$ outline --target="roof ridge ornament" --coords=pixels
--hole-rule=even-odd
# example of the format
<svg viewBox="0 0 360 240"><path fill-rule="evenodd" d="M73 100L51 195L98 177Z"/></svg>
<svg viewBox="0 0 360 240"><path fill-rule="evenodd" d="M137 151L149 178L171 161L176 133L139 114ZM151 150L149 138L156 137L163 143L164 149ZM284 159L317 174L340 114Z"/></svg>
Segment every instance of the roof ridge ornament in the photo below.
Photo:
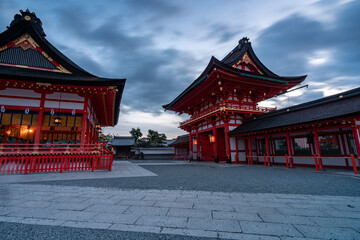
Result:
<svg viewBox="0 0 360 240"><path fill-rule="evenodd" d="M243 44L244 42L244 44L249 43L249 38L247 37L243 37L243 38L239 40L239 45Z"/></svg>
<svg viewBox="0 0 360 240"><path fill-rule="evenodd" d="M42 23L40 19L36 16L35 12L30 13L29 9L24 10L26 11L20 10L20 13L22 14L18 14L14 15L14 19L10 24L9 28L20 22L25 21L31 23L41 36L45 37L46 35L42 27Z"/></svg>

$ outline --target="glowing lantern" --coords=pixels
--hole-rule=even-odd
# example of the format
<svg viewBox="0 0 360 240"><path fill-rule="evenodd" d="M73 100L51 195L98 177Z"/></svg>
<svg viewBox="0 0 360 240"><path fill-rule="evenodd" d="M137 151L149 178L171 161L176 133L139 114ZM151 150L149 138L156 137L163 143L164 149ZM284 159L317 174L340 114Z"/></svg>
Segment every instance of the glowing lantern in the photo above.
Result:
<svg viewBox="0 0 360 240"><path fill-rule="evenodd" d="M216 142L215 141L215 135L212 133L210 133L209 136L209 141L212 143Z"/></svg>
<svg viewBox="0 0 360 240"><path fill-rule="evenodd" d="M193 144L196 145L198 144L198 141L196 137L194 137L193 140Z"/></svg>

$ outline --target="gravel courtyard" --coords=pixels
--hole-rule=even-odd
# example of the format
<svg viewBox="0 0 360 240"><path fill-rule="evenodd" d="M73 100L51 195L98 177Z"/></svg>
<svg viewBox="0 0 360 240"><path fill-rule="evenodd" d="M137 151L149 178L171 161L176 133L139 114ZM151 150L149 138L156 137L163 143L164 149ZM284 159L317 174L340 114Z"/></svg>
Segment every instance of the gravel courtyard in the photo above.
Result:
<svg viewBox="0 0 360 240"><path fill-rule="evenodd" d="M331 169L317 174L314 169L308 168L287 169L276 166L270 167L220 164L210 163L190 163L175 161L121 161L116 163L120 166L110 173L73 173L62 175L41 174L37 176L0 176L0 239L7 239L220 239L360 239L360 178L345 170ZM58 180L59 176L67 179L50 181L51 177ZM134 175L123 174L126 170Z"/></svg>

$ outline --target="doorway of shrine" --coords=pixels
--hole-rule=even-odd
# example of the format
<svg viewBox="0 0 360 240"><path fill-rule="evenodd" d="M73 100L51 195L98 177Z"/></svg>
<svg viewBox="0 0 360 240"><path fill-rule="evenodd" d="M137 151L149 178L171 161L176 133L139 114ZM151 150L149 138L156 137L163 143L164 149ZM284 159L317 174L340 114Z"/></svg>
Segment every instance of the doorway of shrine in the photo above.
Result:
<svg viewBox="0 0 360 240"><path fill-rule="evenodd" d="M215 142L210 142L210 136L213 132L212 130L201 133L200 134L200 144L201 160L204 161L215 161L214 146L215 144L217 147L217 156L219 160L225 162L226 160L225 138L225 135L224 128L218 128L216 137Z"/></svg>

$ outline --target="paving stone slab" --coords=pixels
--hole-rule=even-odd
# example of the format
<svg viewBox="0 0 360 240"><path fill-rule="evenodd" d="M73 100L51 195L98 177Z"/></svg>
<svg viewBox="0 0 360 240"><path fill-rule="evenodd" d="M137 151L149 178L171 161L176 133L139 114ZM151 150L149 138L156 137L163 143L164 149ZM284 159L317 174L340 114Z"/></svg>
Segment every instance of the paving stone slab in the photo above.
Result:
<svg viewBox="0 0 360 240"><path fill-rule="evenodd" d="M129 214L146 215L161 216L165 216L168 211L169 211L169 208L156 207L142 206L131 206L123 213L125 214Z"/></svg>
<svg viewBox="0 0 360 240"><path fill-rule="evenodd" d="M264 222L283 223L288 224L301 224L316 225L314 221L305 216L292 216L277 214L259 213L259 214L261 218Z"/></svg>
<svg viewBox="0 0 360 240"><path fill-rule="evenodd" d="M101 213L124 213L130 206L117 205L105 204L94 204L84 210L85 211Z"/></svg>
<svg viewBox="0 0 360 240"><path fill-rule="evenodd" d="M360 230L360 219L341 218L327 217L308 217L312 220L318 225L320 226L337 227L348 227L358 229Z"/></svg>
<svg viewBox="0 0 360 240"><path fill-rule="evenodd" d="M62 226L78 228L83 228L100 229L107 229L113 224L109 223L88 222L78 221L67 221L59 225Z"/></svg>
<svg viewBox="0 0 360 240"><path fill-rule="evenodd" d="M157 201L154 205L154 206L161 207L178 208L192 209L194 204L193 203L185 202L166 201Z"/></svg>
<svg viewBox="0 0 360 240"><path fill-rule="evenodd" d="M311 209L297 208L286 207L282 207L280 208L276 208L277 212L281 214L291 216L316 216L325 217L329 217L330 215L326 213L326 210ZM338 210L337 212L339 212Z"/></svg>
<svg viewBox="0 0 360 240"><path fill-rule="evenodd" d="M183 217L160 216L142 216L136 221L136 225L138 225L143 226L141 225L150 226L170 227L184 228L186 226L187 222L187 218Z"/></svg>
<svg viewBox="0 0 360 240"><path fill-rule="evenodd" d="M196 229L213 231L217 231L238 232L242 232L241 228L238 222L239 221L225 220L214 219L200 218L194 218L190 217L187 224L187 228L192 229Z"/></svg>
<svg viewBox="0 0 360 240"><path fill-rule="evenodd" d="M219 238L222 239L229 239L246 240L281 240L280 237L273 236L257 235L241 233L233 233L223 232L219 232Z"/></svg>
<svg viewBox="0 0 360 240"><path fill-rule="evenodd" d="M303 235L291 225L290 224L272 223L251 222L247 221L240 221L240 224L244 233L258 234L269 235L273 235L282 237L286 236L297 237L303 237Z"/></svg>
<svg viewBox="0 0 360 240"><path fill-rule="evenodd" d="M64 210L82 211L88 208L93 205L95 204L91 203L80 203L66 202L68 203L62 202L55 202L57 203L52 202L52 204L48 205L47 204L47 208L53 209Z"/></svg>
<svg viewBox="0 0 360 240"><path fill-rule="evenodd" d="M232 205L216 204L205 204L195 203L193 207L195 209L202 209L211 210L228 211L235 211L234 206Z"/></svg>
<svg viewBox="0 0 360 240"><path fill-rule="evenodd" d="M247 213L264 213L275 214L279 214L279 211L274 207L263 207L255 206L239 205L235 205L234 208L236 212Z"/></svg>
<svg viewBox="0 0 360 240"><path fill-rule="evenodd" d="M110 230L127 231L134 232L138 232L155 233L160 233L161 229L161 227L151 226L144 226L134 225L118 224L114 224L108 229Z"/></svg>
<svg viewBox="0 0 360 240"><path fill-rule="evenodd" d="M215 231L208 231L200 230L188 229L170 228L164 227L161 231L162 234L170 234L175 235L190 236L201 237L212 238L216 238L218 237L218 233Z"/></svg>
<svg viewBox="0 0 360 240"><path fill-rule="evenodd" d="M306 238L316 238L333 239L350 240L360 239L360 233L350 228L328 227L315 226L301 225L293 225L302 233L303 233Z"/></svg>
<svg viewBox="0 0 360 240"><path fill-rule="evenodd" d="M117 203L117 205L134 206L152 206L157 202L154 200L147 200L143 199L145 200L121 200L121 201Z"/></svg>
<svg viewBox="0 0 360 240"><path fill-rule="evenodd" d="M188 209L174 208L170 208L170 209L167 214L167 216L184 217L189 217L206 218L211 218L212 216L211 210L195 209Z"/></svg>
<svg viewBox="0 0 360 240"><path fill-rule="evenodd" d="M231 212L217 211L213 211L213 218L215 219L232 220L236 220L255 221L260 221L261 223L262 219L255 213L247 213Z"/></svg>
<svg viewBox="0 0 360 240"><path fill-rule="evenodd" d="M129 224L133 224L138 220L140 216L139 215L131 214L126 214L108 213L98 213L94 219L94 222L105 223L114 223Z"/></svg>

